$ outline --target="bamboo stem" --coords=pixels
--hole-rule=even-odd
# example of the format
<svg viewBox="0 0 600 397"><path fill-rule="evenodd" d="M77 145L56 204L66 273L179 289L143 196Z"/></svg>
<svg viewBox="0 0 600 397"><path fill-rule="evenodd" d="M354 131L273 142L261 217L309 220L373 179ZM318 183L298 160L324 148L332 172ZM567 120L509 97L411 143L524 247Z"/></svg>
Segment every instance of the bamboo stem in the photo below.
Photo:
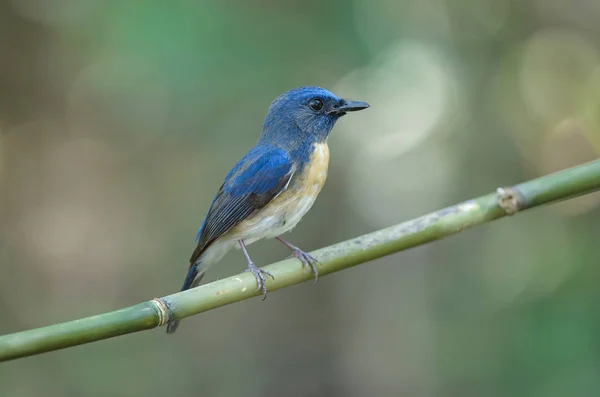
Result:
<svg viewBox="0 0 600 397"><path fill-rule="evenodd" d="M585 194L600 189L600 160L519 184L510 188L499 188L496 192L452 206L406 222L321 249L312 253L320 262L318 275L323 276L412 247L440 239L477 225L536 206ZM259 295L253 274L243 273L189 290L142 303L119 310L77 320L16 333L0 336L0 361L5 361L149 329L166 324L169 319L179 319L210 310ZM272 291L313 279L310 269L304 269L297 259L288 259L264 267L276 277L267 281L267 288Z"/></svg>

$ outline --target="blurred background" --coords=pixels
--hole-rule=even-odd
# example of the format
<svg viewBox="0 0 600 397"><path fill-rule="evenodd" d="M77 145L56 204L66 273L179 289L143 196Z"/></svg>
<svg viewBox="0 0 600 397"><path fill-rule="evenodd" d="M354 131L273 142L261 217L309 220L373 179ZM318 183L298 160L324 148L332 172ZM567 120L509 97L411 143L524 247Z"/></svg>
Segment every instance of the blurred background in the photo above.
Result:
<svg viewBox="0 0 600 397"><path fill-rule="evenodd" d="M315 206L289 239L309 251L387 226L484 193L597 158L600 145L600 3L596 0L317 1L87 0L3 0L0 9L0 335L117 309L179 290L197 230L226 172L256 141L269 104L281 92L300 85L321 85L341 96L369 102L373 108L341 119L329 140L332 156L328 182ZM160 329L1 364L0 395L5 396L451 396L591 396L600 394L600 305L599 272L600 198L598 194L530 211L436 242L270 295L265 302L253 299L187 319L174 337ZM262 266L290 255L280 243L265 240L249 248L256 262ZM234 274L246 267L242 254L235 250L208 273L207 282Z"/></svg>

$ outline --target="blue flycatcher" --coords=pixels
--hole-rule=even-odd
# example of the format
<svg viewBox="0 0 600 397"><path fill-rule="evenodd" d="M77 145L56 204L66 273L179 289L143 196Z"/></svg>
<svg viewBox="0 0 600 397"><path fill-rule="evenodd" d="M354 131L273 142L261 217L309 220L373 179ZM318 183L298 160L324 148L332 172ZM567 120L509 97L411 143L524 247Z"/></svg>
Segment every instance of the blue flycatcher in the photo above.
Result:
<svg viewBox="0 0 600 397"><path fill-rule="evenodd" d="M264 238L275 238L288 247L304 266L310 267L316 280L318 275L315 258L282 238L281 235L293 229L312 206L326 181L329 159L328 137L337 120L348 112L369 108L367 103L342 99L325 89L318 87L300 87L283 93L270 105L259 141L230 171L213 200L209 210L197 234L197 245L190 259L190 267L181 291L198 286L208 266L218 262L231 248L241 248L247 260L248 271L252 272L257 282L257 290L261 290L264 299L267 293L265 276L274 277L271 273L256 266L251 259L246 247L254 242ZM168 324L167 333L176 331L179 321L173 320Z"/></svg>

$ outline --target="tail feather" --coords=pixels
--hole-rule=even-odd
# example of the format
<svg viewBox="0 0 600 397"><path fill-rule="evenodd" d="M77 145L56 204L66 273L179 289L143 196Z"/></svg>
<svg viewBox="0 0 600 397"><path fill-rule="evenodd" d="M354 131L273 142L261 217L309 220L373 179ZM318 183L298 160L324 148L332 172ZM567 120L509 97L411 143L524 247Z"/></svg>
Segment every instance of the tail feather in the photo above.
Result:
<svg viewBox="0 0 600 397"><path fill-rule="evenodd" d="M204 275L204 271L201 271L199 268L200 263L195 263L197 264L192 265L189 270L183 285L180 291L184 291L195 287L199 285ZM167 333L169 334L174 333L177 329L181 320L171 320L167 325Z"/></svg>

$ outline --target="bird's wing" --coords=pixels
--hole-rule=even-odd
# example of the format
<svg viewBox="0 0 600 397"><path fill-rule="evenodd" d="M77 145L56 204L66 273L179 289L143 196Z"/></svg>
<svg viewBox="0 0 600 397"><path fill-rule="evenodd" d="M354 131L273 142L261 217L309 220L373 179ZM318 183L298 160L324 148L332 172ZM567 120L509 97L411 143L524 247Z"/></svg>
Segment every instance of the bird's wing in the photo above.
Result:
<svg viewBox="0 0 600 397"><path fill-rule="evenodd" d="M255 212L263 207L286 188L293 174L293 164L286 152L282 149L257 146L247 153L229 173L214 199L207 215L197 235L198 246L190 259L190 264L193 265L210 244Z"/></svg>

